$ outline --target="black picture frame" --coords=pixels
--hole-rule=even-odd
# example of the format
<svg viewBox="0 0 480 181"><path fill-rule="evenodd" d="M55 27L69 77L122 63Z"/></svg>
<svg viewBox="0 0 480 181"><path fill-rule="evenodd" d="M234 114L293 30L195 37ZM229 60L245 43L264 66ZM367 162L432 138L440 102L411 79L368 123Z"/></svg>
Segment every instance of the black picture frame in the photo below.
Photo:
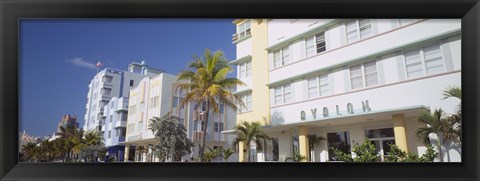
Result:
<svg viewBox="0 0 480 181"><path fill-rule="evenodd" d="M0 53L1 57L0 70L0 180L7 180L473 180L479 180L479 156L480 152L479 129L479 111L480 29L480 4L478 0L340 0L309 1L251 0L246 1L220 0L139 1L73 0L0 0ZM19 19L24 18L351 18L462 18L462 112L463 116L462 163L368 163L364 164L356 163L351 164L347 163L18 163L18 138L19 64L18 43Z"/></svg>

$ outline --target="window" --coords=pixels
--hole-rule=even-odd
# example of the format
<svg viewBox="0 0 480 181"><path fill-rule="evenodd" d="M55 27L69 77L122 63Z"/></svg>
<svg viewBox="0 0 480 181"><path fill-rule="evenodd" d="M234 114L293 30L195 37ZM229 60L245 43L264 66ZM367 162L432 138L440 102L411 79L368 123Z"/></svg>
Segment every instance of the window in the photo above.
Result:
<svg viewBox="0 0 480 181"><path fill-rule="evenodd" d="M292 95L291 84L283 84L285 85L277 86L274 88L275 104L276 105L278 105L284 103L288 103L292 101L293 101Z"/></svg>
<svg viewBox="0 0 480 181"><path fill-rule="evenodd" d="M195 131L199 131L198 128L198 120L194 120L194 126L193 130Z"/></svg>
<svg viewBox="0 0 480 181"><path fill-rule="evenodd" d="M174 96L173 99L172 107L174 108L178 107L178 103L179 99L177 96Z"/></svg>
<svg viewBox="0 0 480 181"><path fill-rule="evenodd" d="M134 85L134 80L130 80L129 86L130 85L132 88Z"/></svg>
<svg viewBox="0 0 480 181"><path fill-rule="evenodd" d="M329 83L328 74L324 74L319 76L310 78L307 80L308 86L308 97L311 98L319 96L323 96L328 94L329 92Z"/></svg>
<svg viewBox="0 0 480 181"><path fill-rule="evenodd" d="M214 122L214 132L218 132L219 130L219 126L218 122Z"/></svg>
<svg viewBox="0 0 480 181"><path fill-rule="evenodd" d="M289 46L285 47L273 52L273 59L274 68L275 68L288 64L290 62L289 47L287 47Z"/></svg>
<svg viewBox="0 0 480 181"><path fill-rule="evenodd" d="M111 95L111 93L112 89L110 88L103 88L101 93L104 95Z"/></svg>
<svg viewBox="0 0 480 181"><path fill-rule="evenodd" d="M224 123L219 123L219 132L225 131L224 130Z"/></svg>
<svg viewBox="0 0 480 181"><path fill-rule="evenodd" d="M316 34L315 35L307 38L306 39L306 56L309 57L318 53L320 53L326 51L326 45L324 32Z"/></svg>
<svg viewBox="0 0 480 181"><path fill-rule="evenodd" d="M110 115L110 118L109 123L112 123L113 117L113 115Z"/></svg>
<svg viewBox="0 0 480 181"><path fill-rule="evenodd" d="M346 22L346 31L347 43L351 43L358 40L364 39L373 35L372 27L372 23L371 20L367 19L362 19L360 20L357 19Z"/></svg>
<svg viewBox="0 0 480 181"><path fill-rule="evenodd" d="M139 132L142 131L143 127L143 121L139 121L141 122L138 122L138 130Z"/></svg>
<svg viewBox="0 0 480 181"><path fill-rule="evenodd" d="M104 82L108 83L112 83L113 79L113 77L111 76L105 75L102 80Z"/></svg>
<svg viewBox="0 0 480 181"><path fill-rule="evenodd" d="M350 154L351 152L350 142L349 133L348 131L344 131L346 132L341 132L327 133L327 141L328 153L328 157L330 161L339 161L337 157L335 155L333 150L337 149L344 152L345 153Z"/></svg>
<svg viewBox="0 0 480 181"><path fill-rule="evenodd" d="M444 72L445 71L442 54L440 48L440 44L435 44L427 46L421 48L408 51L404 52L406 72L408 78L412 78L419 77L425 75L429 75L437 73Z"/></svg>
<svg viewBox="0 0 480 181"><path fill-rule="evenodd" d="M242 100L245 105L246 106L240 106L240 110L241 112L244 111L248 111L252 110L252 92L248 92L250 93L246 93L242 95L240 95Z"/></svg>
<svg viewBox="0 0 480 181"><path fill-rule="evenodd" d="M238 77L241 78L250 77L252 74L251 65L251 61L247 61L247 62L242 63L238 65L238 70L239 74Z"/></svg>
<svg viewBox="0 0 480 181"><path fill-rule="evenodd" d="M353 66L350 67L350 71L351 89L356 89L364 87L367 87L378 84L378 77L376 65L376 61L372 61L370 62L369 62Z"/></svg>
<svg viewBox="0 0 480 181"><path fill-rule="evenodd" d="M111 131L108 131L108 138L111 138Z"/></svg>
<svg viewBox="0 0 480 181"><path fill-rule="evenodd" d="M220 113L224 113L224 105L225 104L221 103L219 105L219 111Z"/></svg>
<svg viewBox="0 0 480 181"><path fill-rule="evenodd" d="M417 20L419 19L399 19L399 26L404 26L412 23L416 21Z"/></svg>
<svg viewBox="0 0 480 181"><path fill-rule="evenodd" d="M120 129L116 129L115 133L115 137L119 137L120 135Z"/></svg>
<svg viewBox="0 0 480 181"><path fill-rule="evenodd" d="M238 25L237 33L239 37L240 38L241 38L247 35L250 35L251 31L250 26L250 20L249 20L245 21L245 22Z"/></svg>
<svg viewBox="0 0 480 181"><path fill-rule="evenodd" d="M121 132L121 137L125 137L126 135L126 128L120 128Z"/></svg>
<svg viewBox="0 0 480 181"><path fill-rule="evenodd" d="M380 160L383 161L388 154L391 149L390 145L395 144L395 141L394 132L393 128L384 128L382 129L369 129L365 130L366 137L370 140L373 145L375 145L378 156L382 159Z"/></svg>

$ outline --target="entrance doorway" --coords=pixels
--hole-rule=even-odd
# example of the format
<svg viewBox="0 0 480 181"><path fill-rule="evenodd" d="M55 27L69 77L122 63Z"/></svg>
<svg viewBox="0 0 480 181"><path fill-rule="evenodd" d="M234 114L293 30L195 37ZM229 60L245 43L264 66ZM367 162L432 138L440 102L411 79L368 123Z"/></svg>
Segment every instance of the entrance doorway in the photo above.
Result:
<svg viewBox="0 0 480 181"><path fill-rule="evenodd" d="M385 160L385 156L389 153L391 149L391 145L395 144L394 132L393 128L384 128L380 129L368 129L364 132L366 132L366 137L370 140L372 144L374 144L376 148L377 154L380 158L382 162Z"/></svg>

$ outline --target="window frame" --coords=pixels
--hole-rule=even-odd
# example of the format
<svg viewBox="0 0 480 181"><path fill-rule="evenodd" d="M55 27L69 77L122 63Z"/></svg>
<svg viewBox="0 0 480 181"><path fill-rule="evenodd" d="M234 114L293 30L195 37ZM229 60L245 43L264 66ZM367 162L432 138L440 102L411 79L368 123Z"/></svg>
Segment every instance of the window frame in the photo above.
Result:
<svg viewBox="0 0 480 181"><path fill-rule="evenodd" d="M356 90L369 87L375 86L380 84L380 79L379 75L377 62L379 62L375 59L373 60L371 60L363 62L359 64L355 64L348 67L349 75L350 86L350 90ZM366 77L367 75L365 71L365 64L371 63L374 62L375 64L375 71L377 82L376 84L371 85L367 86ZM351 71L352 73L352 67L354 67L358 66L360 65L361 76L362 80L362 86L357 88L354 88L353 85L352 76ZM360 77L358 76L354 77L356 78ZM370 74L372 74L371 72Z"/></svg>
<svg viewBox="0 0 480 181"><path fill-rule="evenodd" d="M445 56L445 55L441 47L442 43L438 41L436 41L436 42L409 49L401 52L402 54L404 66L404 74L407 80L408 79L413 79L423 77L425 76L438 74L443 73L448 71L446 67ZM425 59L424 48L427 47L432 46L434 45L438 45L439 49L438 49L440 54L442 65L442 72L430 73L428 73L427 67ZM410 77L407 69L407 65L405 53L410 52L412 51L418 51L418 53L420 60L422 71L422 75L413 77Z"/></svg>
<svg viewBox="0 0 480 181"><path fill-rule="evenodd" d="M237 29L236 30L238 38L242 38L247 36L251 34L251 21L249 20L247 20L237 25ZM242 27L244 28L242 29L244 30L240 31ZM248 29L247 27L248 24Z"/></svg>
<svg viewBox="0 0 480 181"><path fill-rule="evenodd" d="M316 55L327 51L327 45L326 40L325 31L321 31L323 32L316 33L312 35L305 38L304 37L305 47L305 56L307 57L311 57ZM320 52L318 52L318 45L317 40L318 42L317 35L318 35L322 34L323 38L324 50ZM314 40L312 40L313 44L313 53L310 55L308 52L308 39L310 39L310 38Z"/></svg>
<svg viewBox="0 0 480 181"><path fill-rule="evenodd" d="M292 83L286 83L281 85L273 87L274 93L274 105L280 105L289 103L294 102L293 91L293 87ZM290 86L290 90L289 95L291 96L288 102L287 102L285 98L286 97L285 90L285 86L288 85ZM279 96L278 94L277 96L275 88L276 89L279 88L281 89L281 92ZM277 103L277 98L278 96L282 98L281 99L280 103Z"/></svg>
<svg viewBox="0 0 480 181"><path fill-rule="evenodd" d="M278 68L289 64L293 62L290 49L290 45L286 45L288 46L285 46L276 50L272 51L273 56L272 65L273 63L273 68ZM276 58L275 60L276 54L277 53L279 53L279 57L278 55L279 61L279 65L276 64ZM285 55L287 55L287 58L285 58ZM284 52L288 52L289 53L284 53ZM285 50L286 49L288 50ZM285 61L286 60L288 61Z"/></svg>
<svg viewBox="0 0 480 181"><path fill-rule="evenodd" d="M310 77L306 79L307 81L307 96L309 99L313 98L322 97L330 94L330 74L328 73L323 73L312 77ZM310 96L310 89L314 87L310 87L310 79L311 79L314 78L315 80L315 93L316 95L314 96ZM321 88L321 87L326 86L329 88L325 91L329 91L325 95L321 93L323 92ZM322 84L322 82L320 82L323 76L326 76L326 83Z"/></svg>
<svg viewBox="0 0 480 181"><path fill-rule="evenodd" d="M350 44L367 38L371 37L374 35L373 28L373 23L372 19L350 19L352 20L345 21L344 26L345 24L345 32L346 40L346 44ZM369 20L369 24L371 32L370 31L370 36L362 37L361 34L361 28L365 27L367 26L364 26L360 27L360 21L362 20ZM357 39L355 40L349 41L348 36L349 32L353 32L347 30L347 24L353 21L354 21L356 34L357 35Z"/></svg>

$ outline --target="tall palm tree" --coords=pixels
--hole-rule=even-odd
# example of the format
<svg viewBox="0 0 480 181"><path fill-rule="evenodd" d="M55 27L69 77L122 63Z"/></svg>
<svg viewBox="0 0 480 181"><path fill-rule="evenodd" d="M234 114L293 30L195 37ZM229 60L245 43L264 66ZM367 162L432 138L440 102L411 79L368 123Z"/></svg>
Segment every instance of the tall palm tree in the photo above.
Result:
<svg viewBox="0 0 480 181"><path fill-rule="evenodd" d="M178 87L186 92L185 97L179 107L183 107L189 103L195 103L195 111L199 105L205 105L205 125L208 125L210 111L217 114L219 111L218 103L222 103L235 110L239 109L235 103L243 103L239 97L231 92L237 85L245 85L243 82L235 78L227 78L226 75L232 70L223 52L218 51L211 53L209 49L206 49L203 57L194 56L194 61L190 62L187 70L180 72L177 79L180 83ZM202 162L204 161L203 155L205 150L206 132L208 126L202 127L203 136L201 144L199 156Z"/></svg>
<svg viewBox="0 0 480 181"><path fill-rule="evenodd" d="M256 147L258 150L262 150L262 144L263 140L270 139L268 135L263 132L260 128L262 124L258 121L250 122L244 121L235 127L236 131L237 137L233 140L232 145L235 146L240 142L244 142L245 143L245 147L247 151L248 157L249 162L251 158L250 151L250 145L251 141L256 143ZM244 150L240 150L238 151L242 151Z"/></svg>
<svg viewBox="0 0 480 181"><path fill-rule="evenodd" d="M460 100L460 104L458 105L458 109L457 113L450 115L446 120L448 124L446 126L447 131L445 136L450 140L454 140L456 142L461 142L462 130L461 125L462 127L461 120L462 120L461 103L462 96L461 93L462 92L460 87L458 86L450 86L443 91L444 99L452 98L456 98Z"/></svg>
<svg viewBox="0 0 480 181"><path fill-rule="evenodd" d="M326 140L324 137L319 136L312 134L314 135L307 135L309 147L309 155L310 153L309 157L310 161L314 161L312 159L312 152L315 148L315 146L319 144L323 141Z"/></svg>
<svg viewBox="0 0 480 181"><path fill-rule="evenodd" d="M36 156L38 153L38 149L36 144L34 143L28 143L22 146L23 152L24 161L34 161Z"/></svg>
<svg viewBox="0 0 480 181"><path fill-rule="evenodd" d="M433 133L437 135L437 139L436 139L438 147L439 155L441 159L439 160L443 161L442 142L443 144L445 140L449 140L451 138L444 136L448 134L448 130L446 128L448 127L446 119L444 117L444 113L442 109L436 109L432 114L428 111L422 112L418 118L417 117L418 122L422 123L427 124L427 127L424 127L418 128L416 133L418 138L426 145L430 144L429 134Z"/></svg>

